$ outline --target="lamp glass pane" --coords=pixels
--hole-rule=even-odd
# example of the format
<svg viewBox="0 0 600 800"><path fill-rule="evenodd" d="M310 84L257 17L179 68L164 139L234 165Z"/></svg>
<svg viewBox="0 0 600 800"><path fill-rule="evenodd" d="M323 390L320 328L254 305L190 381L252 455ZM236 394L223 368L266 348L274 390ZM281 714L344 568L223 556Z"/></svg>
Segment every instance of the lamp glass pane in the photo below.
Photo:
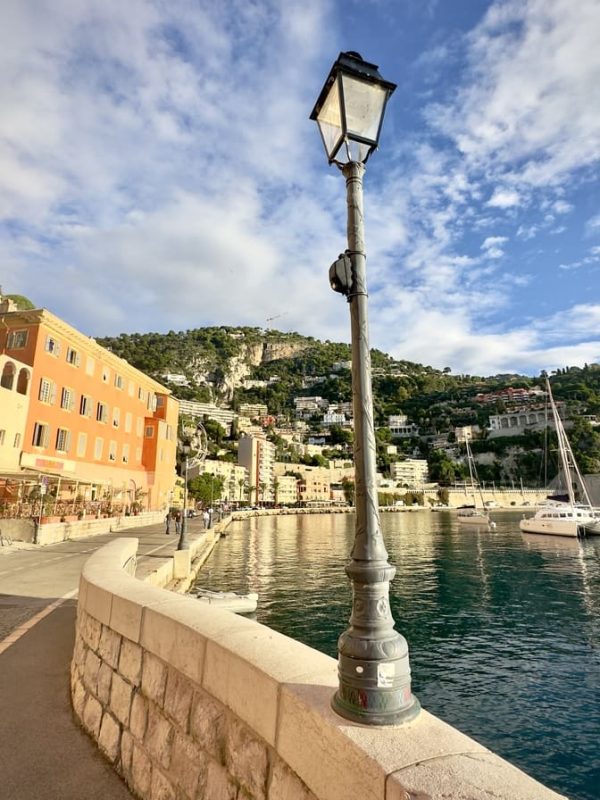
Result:
<svg viewBox="0 0 600 800"><path fill-rule="evenodd" d="M349 136L356 135L366 139L376 144L382 116L387 96L387 90L377 84L369 83L343 73L342 79L346 117L346 129Z"/></svg>
<svg viewBox="0 0 600 800"><path fill-rule="evenodd" d="M326 151L329 157L332 157L333 152L339 141L342 131L342 123L339 90L339 84L335 79L322 107L317 116L317 120L325 145Z"/></svg>

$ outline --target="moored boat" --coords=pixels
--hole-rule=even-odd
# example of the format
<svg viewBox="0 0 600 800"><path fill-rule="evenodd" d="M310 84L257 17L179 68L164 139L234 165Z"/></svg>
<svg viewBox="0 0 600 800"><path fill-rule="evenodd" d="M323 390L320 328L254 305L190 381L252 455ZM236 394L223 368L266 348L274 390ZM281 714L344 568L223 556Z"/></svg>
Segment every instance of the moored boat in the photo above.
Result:
<svg viewBox="0 0 600 800"><path fill-rule="evenodd" d="M582 537L588 535L600 535L600 508L592 506L588 492L576 461L553 397L549 381L546 380L548 397L557 434L562 469L566 485L566 494L549 496L545 502L540 506L533 517L520 520L520 528L522 532L574 537ZM582 499L576 500L572 478L573 474L576 478L581 491Z"/></svg>
<svg viewBox="0 0 600 800"><path fill-rule="evenodd" d="M251 613L257 610L258 594L254 593L239 594L235 592L222 592L199 588L195 593L197 599L203 602L216 607L236 613Z"/></svg>

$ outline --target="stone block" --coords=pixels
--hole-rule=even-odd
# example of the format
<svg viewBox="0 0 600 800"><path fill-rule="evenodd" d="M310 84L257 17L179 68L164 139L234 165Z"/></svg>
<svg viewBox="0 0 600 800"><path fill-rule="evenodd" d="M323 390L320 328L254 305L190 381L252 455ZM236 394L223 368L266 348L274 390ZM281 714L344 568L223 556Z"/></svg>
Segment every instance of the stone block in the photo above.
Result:
<svg viewBox="0 0 600 800"><path fill-rule="evenodd" d="M142 655L142 651L141 647L125 638L123 638L121 645L119 664L119 672L131 683L135 686L139 686L141 679Z"/></svg>
<svg viewBox="0 0 600 800"><path fill-rule="evenodd" d="M97 684L97 697L104 707L109 704L111 686L113 671L107 663L102 662L98 671Z"/></svg>
<svg viewBox="0 0 600 800"><path fill-rule="evenodd" d="M84 708L82 720L85 728L96 741L98 738L103 711L102 707L98 700L91 695L88 695Z"/></svg>
<svg viewBox="0 0 600 800"><path fill-rule="evenodd" d="M295 773L288 768L280 758L275 757L271 772L271 778L269 786L269 799L276 800L283 797L286 800L317 800L316 796L305 786Z"/></svg>
<svg viewBox="0 0 600 800"><path fill-rule="evenodd" d="M160 659L148 652L144 652L143 656L142 675L142 690L144 694L160 707L163 707L166 684L167 670L166 666Z"/></svg>
<svg viewBox="0 0 600 800"><path fill-rule="evenodd" d="M81 721L83 717L83 711L85 703L87 697L85 689L81 681L78 677L74 682L72 692L72 701L74 712Z"/></svg>
<svg viewBox="0 0 600 800"><path fill-rule="evenodd" d="M190 732L201 748L222 764L225 764L225 744L229 713L223 704L215 700L206 692L198 691L192 705L192 710L190 718Z"/></svg>
<svg viewBox="0 0 600 800"><path fill-rule="evenodd" d="M168 672L167 682L164 703L164 710L177 724L182 731L187 733L189 729L189 720L194 692L194 688L191 682L177 671L170 668Z"/></svg>
<svg viewBox="0 0 600 800"><path fill-rule="evenodd" d="M121 640L121 636L105 626L103 626L98 647L98 653L102 660L109 664L115 670L118 665Z"/></svg>
<svg viewBox="0 0 600 800"><path fill-rule="evenodd" d="M110 617L112 601L112 593L89 582L88 585L85 600L85 609L87 614L107 626L110 621Z"/></svg>
<svg viewBox="0 0 600 800"><path fill-rule="evenodd" d="M87 652L84 670L83 679L84 684L87 690L95 694L97 693L97 680L101 662L99 657L91 650L88 650Z"/></svg>
<svg viewBox="0 0 600 800"><path fill-rule="evenodd" d="M190 550L182 550L173 552L173 575L174 579L183 579L187 578L191 570L191 554Z"/></svg>
<svg viewBox="0 0 600 800"><path fill-rule="evenodd" d="M145 607L142 627L141 642L143 648L171 665L199 685L201 681L205 646L205 638L191 627L179 621L176 614L168 614L170 606L166 604L155 608Z"/></svg>
<svg viewBox="0 0 600 800"><path fill-rule="evenodd" d="M125 727L129 726L130 711L133 687L123 679L119 673L113 673L110 697L110 708L116 717Z"/></svg>
<svg viewBox="0 0 600 800"><path fill-rule="evenodd" d="M150 705L148 713L148 722L146 732L144 739L144 746L154 761L166 770L169 768L171 759L171 746L174 736L174 732L171 723L154 707Z"/></svg>
<svg viewBox="0 0 600 800"><path fill-rule="evenodd" d="M488 751L453 754L441 759L412 764L388 777L386 800L407 800L444 797L465 798L472 800L489 800L489 798L510 798L510 800L566 800L565 797L542 785L496 755Z"/></svg>
<svg viewBox="0 0 600 800"><path fill-rule="evenodd" d="M86 613L83 613L81 623L79 627L83 640L92 650L97 651L99 643L101 631L101 624L98 620Z"/></svg>
<svg viewBox="0 0 600 800"><path fill-rule="evenodd" d="M224 649L210 640L207 647L203 688L229 708L271 745L275 746L275 741L279 687L278 682L263 672L260 668L237 656L229 650Z"/></svg>
<svg viewBox="0 0 600 800"><path fill-rule="evenodd" d="M113 764L116 761L119 754L120 734L120 729L116 720L108 713L104 713L100 729L99 740L99 746Z"/></svg>
<svg viewBox="0 0 600 800"><path fill-rule="evenodd" d="M120 756L121 760L121 766L123 773L128 780L131 774L131 766L134 743L133 737L129 731L123 730L121 738Z"/></svg>
<svg viewBox="0 0 600 800"><path fill-rule="evenodd" d="M197 798L198 790L205 783L208 764L208 757L191 738L177 731L173 740L170 773L175 784L181 788L188 798Z"/></svg>
<svg viewBox="0 0 600 800"><path fill-rule="evenodd" d="M134 742L132 755L131 780L134 790L142 797L147 797L151 785L152 777L152 763L150 759L143 749Z"/></svg>
<svg viewBox="0 0 600 800"><path fill-rule="evenodd" d="M73 653L72 663L79 671L83 671L83 666L85 662L86 654L88 648L80 633L76 637Z"/></svg>
<svg viewBox="0 0 600 800"><path fill-rule="evenodd" d="M235 783L228 774L225 768L213 761L211 761L208 766L206 780L206 787L204 796L213 800L236 800L238 793L237 787Z"/></svg>
<svg viewBox="0 0 600 800"><path fill-rule="evenodd" d="M150 800L176 800L176 791L174 786L169 779L158 770L159 769L154 768L153 772L150 796Z"/></svg>
<svg viewBox="0 0 600 800"><path fill-rule="evenodd" d="M128 599L117 595L113 595L110 620L110 627L118 633L135 642L139 642L143 610L143 606L133 600Z"/></svg>
<svg viewBox="0 0 600 800"><path fill-rule="evenodd" d="M266 790L268 770L268 756L266 743L254 735L243 723L232 717L228 726L225 751L225 765L231 775L255 800L263 800L266 796Z"/></svg>
<svg viewBox="0 0 600 800"><path fill-rule="evenodd" d="M130 730L134 737L141 742L145 735L147 725L148 711L148 700L138 692L134 692L130 716Z"/></svg>

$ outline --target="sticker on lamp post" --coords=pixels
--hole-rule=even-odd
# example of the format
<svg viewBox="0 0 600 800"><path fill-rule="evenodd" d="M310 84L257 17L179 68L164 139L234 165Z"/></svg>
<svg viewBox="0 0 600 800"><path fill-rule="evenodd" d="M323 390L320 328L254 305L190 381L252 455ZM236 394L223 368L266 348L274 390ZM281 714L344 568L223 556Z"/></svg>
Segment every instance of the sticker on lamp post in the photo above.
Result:
<svg viewBox="0 0 600 800"><path fill-rule="evenodd" d="M377 665L377 686L383 688L392 688L395 675L395 663L381 663Z"/></svg>

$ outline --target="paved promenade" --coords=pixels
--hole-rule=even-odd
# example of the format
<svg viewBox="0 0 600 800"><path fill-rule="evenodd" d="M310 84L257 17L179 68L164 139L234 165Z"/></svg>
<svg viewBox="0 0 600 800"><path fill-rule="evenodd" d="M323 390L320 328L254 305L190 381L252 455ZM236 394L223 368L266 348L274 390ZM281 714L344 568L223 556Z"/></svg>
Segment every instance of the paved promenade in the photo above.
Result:
<svg viewBox="0 0 600 800"><path fill-rule="evenodd" d="M90 554L107 542L123 536L136 536L140 541L136 574L142 577L160 565L176 549L177 537L173 534L167 538L163 524L40 547L15 545L0 549L0 795L4 800L120 800L133 797L121 779L99 753L97 747L75 722L71 708L69 688L69 671L74 639L74 626L79 575L83 564ZM189 520L188 532L191 540L200 535L200 520Z"/></svg>

